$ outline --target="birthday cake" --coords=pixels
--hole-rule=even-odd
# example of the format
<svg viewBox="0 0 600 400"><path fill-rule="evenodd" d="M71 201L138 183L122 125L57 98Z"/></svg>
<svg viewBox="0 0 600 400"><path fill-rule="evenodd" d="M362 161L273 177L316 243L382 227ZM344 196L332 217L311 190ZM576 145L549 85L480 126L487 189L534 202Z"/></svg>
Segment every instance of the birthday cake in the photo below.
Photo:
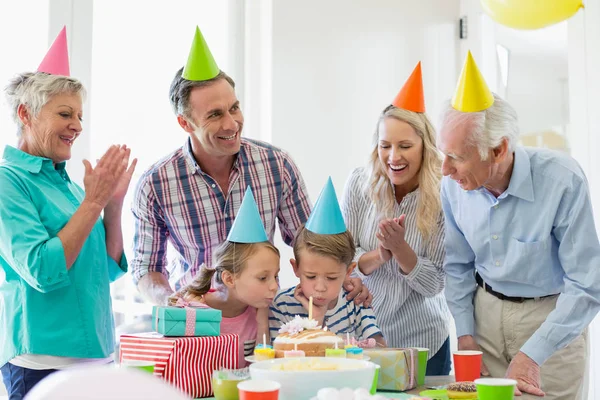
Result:
<svg viewBox="0 0 600 400"><path fill-rule="evenodd" d="M300 350L305 352L305 356L310 357L325 357L326 349L332 349L336 348L336 344L339 349L344 349L344 340L336 335L332 332L321 328L315 320L296 316L293 320L286 323L279 329L279 333L273 342L273 346L276 358L284 358L284 351L295 350Z"/></svg>

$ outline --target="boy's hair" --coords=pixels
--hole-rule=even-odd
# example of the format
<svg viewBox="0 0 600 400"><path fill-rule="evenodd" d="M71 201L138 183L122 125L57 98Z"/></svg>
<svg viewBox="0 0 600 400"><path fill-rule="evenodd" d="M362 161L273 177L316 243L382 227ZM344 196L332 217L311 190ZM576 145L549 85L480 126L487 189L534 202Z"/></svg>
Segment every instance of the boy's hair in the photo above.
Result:
<svg viewBox="0 0 600 400"><path fill-rule="evenodd" d="M338 262L348 266L352 263L354 258L356 249L353 237L349 231L338 234L319 234L309 231L303 224L297 232L293 248L295 258L298 265L301 261L300 253L302 249L309 252L334 259Z"/></svg>
<svg viewBox="0 0 600 400"><path fill-rule="evenodd" d="M172 296L168 300L169 305L174 305L179 297L183 297L187 294L198 296L202 296L210 290L213 276L217 274L215 280L222 285L222 272L227 271L236 276L240 274L245 268L249 259L262 247L264 247L274 252L279 258L280 254L279 251L274 245L269 242L249 243L237 243L226 241L215 249L213 260L214 268L203 268L198 276L188 285Z"/></svg>

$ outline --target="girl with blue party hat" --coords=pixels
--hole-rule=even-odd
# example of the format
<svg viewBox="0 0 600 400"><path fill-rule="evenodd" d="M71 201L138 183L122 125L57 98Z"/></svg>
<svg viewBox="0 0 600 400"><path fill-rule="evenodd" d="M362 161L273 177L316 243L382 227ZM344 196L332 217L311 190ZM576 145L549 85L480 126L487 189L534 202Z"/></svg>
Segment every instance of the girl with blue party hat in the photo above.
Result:
<svg viewBox="0 0 600 400"><path fill-rule="evenodd" d="M169 298L169 305L200 307L207 306L222 311L221 334L237 334L240 338L240 367L246 366L245 357L250 356L254 349L257 339L261 342L266 341L268 336L268 309L278 290L278 279L280 258L278 249L269 242L252 191L248 188L226 241L216 249L212 268L204 268L194 281Z"/></svg>

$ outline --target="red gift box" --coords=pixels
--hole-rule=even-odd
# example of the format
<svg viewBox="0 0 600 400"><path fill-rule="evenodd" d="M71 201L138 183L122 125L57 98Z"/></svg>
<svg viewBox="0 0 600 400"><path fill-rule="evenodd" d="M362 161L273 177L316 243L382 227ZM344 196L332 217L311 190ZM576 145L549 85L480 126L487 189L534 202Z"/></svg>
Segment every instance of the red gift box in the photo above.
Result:
<svg viewBox="0 0 600 400"><path fill-rule="evenodd" d="M163 378L194 398L212 396L212 372L221 368L237 369L239 364L239 336L231 334L211 337L166 337L155 332L130 335L122 335L120 341L120 361L155 361L154 374Z"/></svg>

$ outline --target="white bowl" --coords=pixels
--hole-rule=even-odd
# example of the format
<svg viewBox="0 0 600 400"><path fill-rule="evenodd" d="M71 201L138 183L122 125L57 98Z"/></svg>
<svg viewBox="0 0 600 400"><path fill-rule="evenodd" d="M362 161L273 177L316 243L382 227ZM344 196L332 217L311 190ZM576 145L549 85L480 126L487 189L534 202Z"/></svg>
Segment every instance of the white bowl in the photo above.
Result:
<svg viewBox="0 0 600 400"><path fill-rule="evenodd" d="M263 379L275 381L281 384L280 394L279 398L286 400L306 400L316 396L318 391L323 388L346 388L355 389L362 388L370 390L373 384L376 370L380 368L377 364L368 361L342 358L308 357L304 358L275 359L258 362L249 366L251 379L263 380ZM304 362L312 363L316 362L336 365L340 369L334 370L309 370L293 371L275 370L280 364Z"/></svg>

